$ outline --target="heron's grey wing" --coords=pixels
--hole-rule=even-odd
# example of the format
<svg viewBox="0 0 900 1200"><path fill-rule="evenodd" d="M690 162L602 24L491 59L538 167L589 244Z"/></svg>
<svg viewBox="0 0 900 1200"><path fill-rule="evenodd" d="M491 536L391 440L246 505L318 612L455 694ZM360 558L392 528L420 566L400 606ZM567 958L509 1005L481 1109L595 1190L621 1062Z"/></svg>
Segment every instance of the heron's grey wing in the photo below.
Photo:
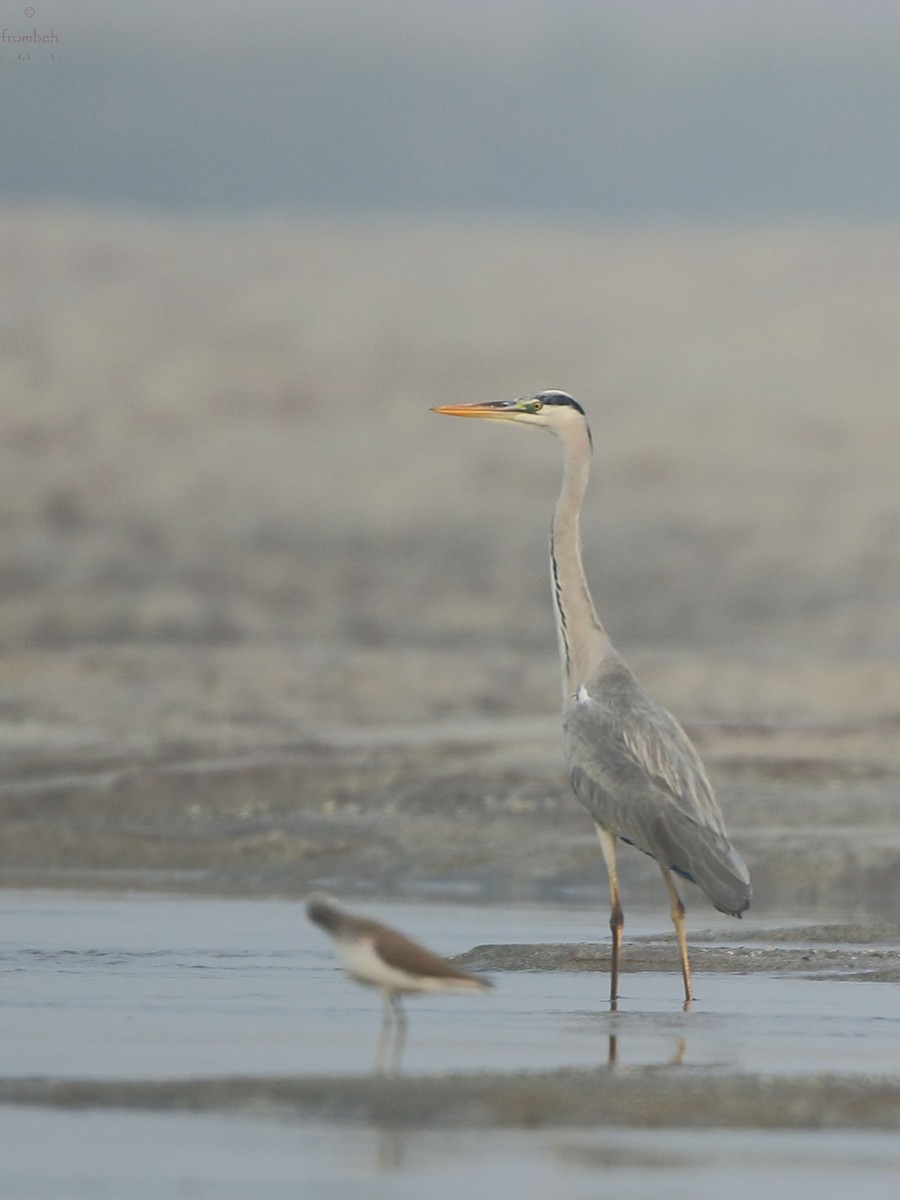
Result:
<svg viewBox="0 0 900 1200"><path fill-rule="evenodd" d="M676 719L650 696L621 659L607 659L566 706L563 717L571 761L598 776L598 782L632 790L643 781L651 783L689 818L724 835L723 819L699 755Z"/></svg>
<svg viewBox="0 0 900 1200"><path fill-rule="evenodd" d="M748 870L727 839L721 814L697 752L674 718L646 693L622 660L607 661L563 710L566 750L574 791L598 823L699 884L717 907L729 912L741 911L749 903L750 893Z"/></svg>

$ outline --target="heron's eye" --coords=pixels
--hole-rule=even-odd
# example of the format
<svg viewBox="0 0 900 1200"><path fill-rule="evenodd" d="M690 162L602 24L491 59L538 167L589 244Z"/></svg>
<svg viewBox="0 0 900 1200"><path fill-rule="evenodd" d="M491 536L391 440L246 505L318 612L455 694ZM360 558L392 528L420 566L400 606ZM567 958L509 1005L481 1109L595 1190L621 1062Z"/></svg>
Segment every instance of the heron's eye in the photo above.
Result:
<svg viewBox="0 0 900 1200"><path fill-rule="evenodd" d="M543 402L539 399L533 399L526 404L526 411L532 413L536 413L540 412L543 406Z"/></svg>

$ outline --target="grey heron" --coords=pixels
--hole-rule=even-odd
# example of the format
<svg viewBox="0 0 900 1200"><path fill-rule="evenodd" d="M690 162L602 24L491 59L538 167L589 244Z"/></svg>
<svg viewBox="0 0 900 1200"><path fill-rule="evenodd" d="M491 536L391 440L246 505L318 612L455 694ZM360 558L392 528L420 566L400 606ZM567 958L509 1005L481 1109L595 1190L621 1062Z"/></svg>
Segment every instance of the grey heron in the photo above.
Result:
<svg viewBox="0 0 900 1200"><path fill-rule="evenodd" d="M592 438L584 410L569 394L553 390L511 400L436 407L433 412L507 422L556 434L564 449L564 475L552 522L550 553L552 593L562 670L564 747L572 788L594 822L609 876L611 948L610 1004L617 1006L620 950L624 923L616 867L617 841L629 843L654 858L662 871L678 943L686 1004L693 998L685 928L685 911L672 872L698 885L719 911L739 917L751 902L751 889L748 869L727 838L722 815L697 751L675 718L649 695L614 648L597 614L584 573L579 518L589 478Z"/></svg>

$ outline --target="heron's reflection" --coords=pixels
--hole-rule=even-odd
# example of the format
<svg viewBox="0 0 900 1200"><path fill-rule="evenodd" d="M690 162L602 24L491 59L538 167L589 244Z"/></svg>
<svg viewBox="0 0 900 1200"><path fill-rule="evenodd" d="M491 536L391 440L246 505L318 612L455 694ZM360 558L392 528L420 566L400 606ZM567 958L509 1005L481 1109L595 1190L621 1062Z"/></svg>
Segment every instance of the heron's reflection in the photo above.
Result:
<svg viewBox="0 0 900 1200"><path fill-rule="evenodd" d="M678 1036L675 1042L675 1050L663 1065L673 1067L682 1066L687 1052L687 1038L683 1036ZM610 1033L608 1037L607 1060L606 1064L609 1069L615 1068L619 1063L619 1047L620 1035L616 1033Z"/></svg>
<svg viewBox="0 0 900 1200"><path fill-rule="evenodd" d="M676 1030L671 1032L658 1026L648 1028L642 1014L637 1013L630 1019L628 1014L623 1014L611 1007L611 1015L607 1022L607 1048L606 1065L609 1070L620 1065L620 1042L630 1037L636 1042L639 1038L644 1041L651 1036L654 1042L663 1042L669 1046L674 1039L674 1050L665 1058L653 1056L656 1061L652 1065L674 1067L681 1066L686 1058L688 1042L687 1035ZM687 1013L690 1009L690 1001L685 1001L682 1006L682 1012Z"/></svg>

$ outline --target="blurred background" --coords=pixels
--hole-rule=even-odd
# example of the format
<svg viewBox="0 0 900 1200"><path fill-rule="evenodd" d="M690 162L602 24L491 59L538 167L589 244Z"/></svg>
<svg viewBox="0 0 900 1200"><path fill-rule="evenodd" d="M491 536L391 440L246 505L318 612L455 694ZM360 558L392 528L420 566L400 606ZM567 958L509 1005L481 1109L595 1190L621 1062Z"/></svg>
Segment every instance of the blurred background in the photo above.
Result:
<svg viewBox="0 0 900 1200"><path fill-rule="evenodd" d="M446 7L407 0L123 5L111 0L4 6L0 257L2 362L0 639L46 642L172 637L218 641L273 634L378 644L507 645L553 651L543 544L560 463L552 445L436 420L429 405L563 387L582 399L594 423L601 478L584 521L588 559L610 628L626 644L757 653L895 654L900 646L897 596L900 502L896 473L900 168L894 117L900 104L900 10L890 2L776 4L713 0L464 0Z"/></svg>
<svg viewBox="0 0 900 1200"><path fill-rule="evenodd" d="M900 710L900 486L897 473L900 279L900 8L889 0L742 3L737 0L378 0L202 0L136 5L114 0L4 2L0 73L0 638L6 665L1 705L7 742L26 758L48 744L152 747L186 738L216 746L298 738L326 728L465 718L541 717L555 736L558 672L546 563L546 535L561 468L553 442L433 416L430 406L564 388L582 401L593 423L597 471L583 522L588 572L607 628L664 700L687 721L897 721Z"/></svg>
<svg viewBox="0 0 900 1200"><path fill-rule="evenodd" d="M800 0L788 5L766 0L465 0L447 6L412 0L203 0L124 5L118 0L40 0L28 7L4 0L4 195L10 199L202 212L370 213L520 216L623 224L894 220L900 181L893 116L900 101L900 13L890 0ZM58 40L31 44L15 39L32 32Z"/></svg>

